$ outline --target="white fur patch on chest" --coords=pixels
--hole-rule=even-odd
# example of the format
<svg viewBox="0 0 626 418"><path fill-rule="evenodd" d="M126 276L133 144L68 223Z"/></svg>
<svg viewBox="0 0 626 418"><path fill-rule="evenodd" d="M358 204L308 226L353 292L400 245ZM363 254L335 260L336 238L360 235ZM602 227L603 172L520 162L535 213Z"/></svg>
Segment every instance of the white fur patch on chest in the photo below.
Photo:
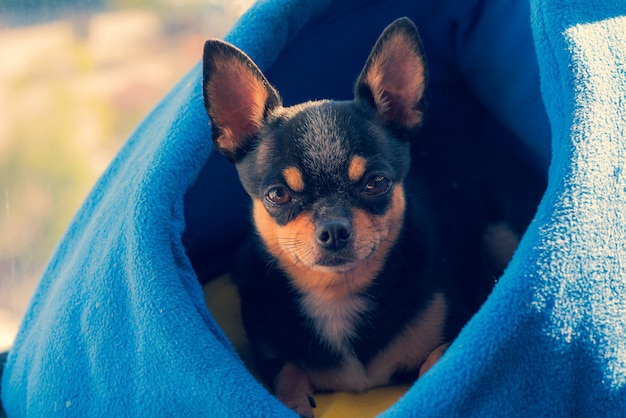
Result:
<svg viewBox="0 0 626 418"><path fill-rule="evenodd" d="M368 306L363 297L354 295L334 300L329 300L314 294L308 294L302 298L301 305L306 313L312 318L315 329L320 337L332 348L345 355L352 354L348 352L347 343L355 334L355 325L357 317L368 310Z"/></svg>
<svg viewBox="0 0 626 418"><path fill-rule="evenodd" d="M330 345L344 355L343 364L337 368L320 370L312 369L306 371L316 390L336 390L358 392L389 383L394 373L398 371L418 370L430 353L443 343L443 331L447 315L447 302L443 294L435 294L423 310L410 321L406 325L378 354L365 365L360 362L348 348L347 339L354 335L354 320L359 313L363 312L368 308L363 299L356 297L336 303L330 303L309 298L303 302L303 306L308 306L307 312L312 315L315 311L316 325L319 333Z"/></svg>

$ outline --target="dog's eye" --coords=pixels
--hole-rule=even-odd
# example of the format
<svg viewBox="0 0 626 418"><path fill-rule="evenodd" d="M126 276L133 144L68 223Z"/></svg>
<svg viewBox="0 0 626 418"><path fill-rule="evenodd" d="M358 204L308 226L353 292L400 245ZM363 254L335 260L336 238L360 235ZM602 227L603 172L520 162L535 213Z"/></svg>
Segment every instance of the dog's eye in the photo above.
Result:
<svg viewBox="0 0 626 418"><path fill-rule="evenodd" d="M392 181L388 178L381 175L374 175L369 177L362 191L364 194L371 195L378 195L383 194L390 190L392 185Z"/></svg>
<svg viewBox="0 0 626 418"><path fill-rule="evenodd" d="M285 204L291 201L292 197L290 193L283 187L272 187L267 193L265 197L268 202L275 205L280 205Z"/></svg>

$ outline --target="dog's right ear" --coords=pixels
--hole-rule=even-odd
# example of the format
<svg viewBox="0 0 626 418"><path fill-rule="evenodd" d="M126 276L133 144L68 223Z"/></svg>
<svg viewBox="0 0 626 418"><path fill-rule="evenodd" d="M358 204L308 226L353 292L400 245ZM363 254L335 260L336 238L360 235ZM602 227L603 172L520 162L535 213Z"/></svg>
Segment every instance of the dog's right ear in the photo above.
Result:
<svg viewBox="0 0 626 418"><path fill-rule="evenodd" d="M270 84L260 70L248 56L240 50L228 43L218 40L209 40L204 44L203 67L203 93L205 107L210 119L213 131L213 141L218 150L232 162L239 161L250 147L263 124L268 111L282 104L277 92Z"/></svg>

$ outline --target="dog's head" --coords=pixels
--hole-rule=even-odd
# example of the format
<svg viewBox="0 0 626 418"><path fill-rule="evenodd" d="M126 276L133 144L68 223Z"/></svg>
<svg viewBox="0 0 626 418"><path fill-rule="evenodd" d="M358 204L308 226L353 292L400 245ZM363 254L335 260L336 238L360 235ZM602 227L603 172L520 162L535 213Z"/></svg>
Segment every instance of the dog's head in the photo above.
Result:
<svg viewBox="0 0 626 418"><path fill-rule="evenodd" d="M334 284L349 290L361 288L379 271L403 224L405 202L403 182L410 165L409 140L421 123L423 115L422 98L426 82L426 71L419 34L410 20L403 18L394 22L382 33L357 80L352 101L315 101L283 108L279 95L255 64L242 52L229 44L215 40L207 41L204 50L204 100L213 131L213 140L216 148L236 165L242 184L253 199L253 216L257 230L266 247L302 291L321 289L328 292Z"/></svg>

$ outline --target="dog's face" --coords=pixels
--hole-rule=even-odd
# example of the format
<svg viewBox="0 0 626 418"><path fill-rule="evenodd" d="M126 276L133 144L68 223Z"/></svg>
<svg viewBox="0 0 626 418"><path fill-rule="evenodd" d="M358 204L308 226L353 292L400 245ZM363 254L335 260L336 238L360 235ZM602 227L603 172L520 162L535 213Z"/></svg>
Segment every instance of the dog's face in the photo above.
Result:
<svg viewBox="0 0 626 418"><path fill-rule="evenodd" d="M421 104L426 75L421 45L416 29L407 19L400 19L388 27L378 40L355 86L355 100L342 102L318 101L283 108L279 97L258 68L241 51L221 41L207 41L204 54L204 98L213 129L213 139L218 150L236 164L242 184L253 199L253 216L257 230L266 247L301 291L322 291L328 294L356 291L369 282L381 268L402 227L405 204L403 181L410 166L409 139L421 122L423 113Z"/></svg>

